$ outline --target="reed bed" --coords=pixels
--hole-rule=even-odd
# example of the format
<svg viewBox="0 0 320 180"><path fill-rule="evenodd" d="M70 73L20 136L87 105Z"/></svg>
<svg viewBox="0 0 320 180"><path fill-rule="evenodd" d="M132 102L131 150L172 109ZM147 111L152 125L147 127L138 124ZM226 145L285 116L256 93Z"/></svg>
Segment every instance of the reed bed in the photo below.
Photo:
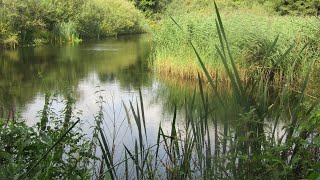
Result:
<svg viewBox="0 0 320 180"><path fill-rule="evenodd" d="M275 59L279 58L289 47L293 46L291 52L284 61L278 64L278 68L284 71L287 70L295 57L300 56L298 65L294 74L298 76L306 72L308 62L313 59L319 61L319 53L320 47L318 41L319 41L320 25L319 19L315 17L301 17L279 16L268 14L254 14L241 11L237 12L233 11L233 13L223 12L224 22L230 45L230 49L234 57L237 57L235 62L240 72L244 71L241 78L245 78L248 70L253 71L262 68L263 64L263 59L275 38L278 37L277 45L273 50L270 56L268 56L267 67L272 67ZM151 67L157 72L167 72L174 75L178 74L182 79L191 78L196 79L198 70L200 69L200 65L196 61L196 56L188 46L188 41L192 38L194 45L202 56L203 60L209 71L217 71L222 72L223 66L215 49L214 44L220 41L215 29L214 18L215 15L207 16L183 15L172 16L179 24L184 31L179 31L179 28L171 21L169 17L162 20L159 26L154 32L154 53L152 59ZM225 76L221 73L221 77Z"/></svg>
<svg viewBox="0 0 320 180"><path fill-rule="evenodd" d="M100 177L107 175L113 179L118 179L122 177L126 179L264 179L268 178L279 179L286 179L303 178L315 179L319 177L320 148L319 137L319 100L307 100L305 93L315 61L315 59L311 59L306 65L306 73L297 94L288 87L292 82L300 56L297 56L287 68L284 74L285 82L276 86L270 86L271 79L264 75L271 70L263 66L250 84L242 82L236 63L237 56L234 56L219 12L215 4L217 18L215 22L219 42L214 46L223 67L231 84L232 96L228 98L224 97L218 90L216 80L211 77L201 54L190 38L188 43L201 67L215 100L204 90L200 73L197 76L200 93L187 96L183 105L184 127L177 126L177 107L174 108L170 132L165 132L160 124L158 131L157 143L148 146L144 112L143 97L140 90L139 100L136 104L130 103L130 109L135 121L135 125L138 129L139 136L134 143L134 148L131 150L124 145L125 151L125 159L119 163L113 164L108 152L108 143L101 143L101 147L105 152L104 158L107 165ZM277 68L277 64L285 61L289 58L293 48L289 47L277 58L271 69ZM267 55L277 47L278 38L275 38L267 48ZM122 164L125 174L120 174L114 169ZM180 31L185 31L176 20L172 19ZM218 115L216 109L223 109L222 114ZM104 142L105 136L101 134L100 139ZM231 112L230 102L234 102ZM263 59L269 58L266 55ZM200 100L200 104L195 102ZM223 124L218 124L219 120Z"/></svg>

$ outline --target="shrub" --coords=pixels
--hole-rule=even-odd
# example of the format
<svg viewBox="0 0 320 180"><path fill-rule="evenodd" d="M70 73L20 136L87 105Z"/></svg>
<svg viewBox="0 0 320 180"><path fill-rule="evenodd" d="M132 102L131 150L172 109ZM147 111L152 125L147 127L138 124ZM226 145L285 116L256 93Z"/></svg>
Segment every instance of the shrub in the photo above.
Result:
<svg viewBox="0 0 320 180"><path fill-rule="evenodd" d="M320 15L320 0L281 0L275 3L275 10L281 14L282 15Z"/></svg>

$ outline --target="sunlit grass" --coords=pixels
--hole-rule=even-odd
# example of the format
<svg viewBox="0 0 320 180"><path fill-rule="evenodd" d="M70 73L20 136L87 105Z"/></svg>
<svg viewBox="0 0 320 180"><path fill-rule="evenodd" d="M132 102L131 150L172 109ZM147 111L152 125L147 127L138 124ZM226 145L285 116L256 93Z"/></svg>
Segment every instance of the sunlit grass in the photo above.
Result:
<svg viewBox="0 0 320 180"><path fill-rule="evenodd" d="M289 54L286 60L276 67L286 71L295 57L299 56L299 66L296 67L295 75L299 76L307 70L307 62L311 59L319 59L319 44L314 42L319 41L318 37L320 24L318 19L314 17L284 17L273 15L258 15L239 11L231 14L223 11L224 21L232 53L236 59L236 64L242 75L242 79L247 77L247 75L262 67L263 59L274 39L279 35L279 39L276 46L266 61L266 66L270 68L274 60L281 56L287 48L293 45L292 53ZM154 32L154 42L153 67L156 72L170 72L183 78L196 77L196 72L201 67L195 62L196 56L188 47L188 41L192 38L194 45L202 56L204 64L206 64L209 71L214 72L224 68L219 58L214 46L218 41L218 37L216 33L214 21L214 16L204 16L182 15L180 16L174 16L184 31L179 31L177 26L175 26L169 18L165 18Z"/></svg>

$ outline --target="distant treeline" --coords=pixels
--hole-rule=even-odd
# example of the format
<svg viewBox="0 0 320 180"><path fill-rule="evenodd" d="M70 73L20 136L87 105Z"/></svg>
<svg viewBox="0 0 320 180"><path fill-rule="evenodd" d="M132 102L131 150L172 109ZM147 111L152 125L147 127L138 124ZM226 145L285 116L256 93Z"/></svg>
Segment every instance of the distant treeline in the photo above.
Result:
<svg viewBox="0 0 320 180"><path fill-rule="evenodd" d="M130 2L126 0L40 0L0 0L0 46L14 46L24 44L40 44L54 42L58 42L77 41L83 38L97 38L103 36L115 36L121 34L139 33L145 31L144 25L145 19L142 13L135 7L134 2Z"/></svg>

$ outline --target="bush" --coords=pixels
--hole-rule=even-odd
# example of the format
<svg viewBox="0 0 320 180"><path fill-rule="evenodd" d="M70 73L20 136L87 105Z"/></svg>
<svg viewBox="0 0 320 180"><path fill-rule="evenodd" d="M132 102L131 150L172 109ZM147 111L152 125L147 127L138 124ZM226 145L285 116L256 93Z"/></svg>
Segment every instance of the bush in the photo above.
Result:
<svg viewBox="0 0 320 180"><path fill-rule="evenodd" d="M102 36L114 36L120 34L126 34L135 33L143 31L142 22L143 24L143 15L134 7L133 3L123 0L119 1L107 0L96 0L92 1L97 7L101 13L101 23L99 24L100 32Z"/></svg>
<svg viewBox="0 0 320 180"><path fill-rule="evenodd" d="M45 98L45 104L41 112L41 116L36 125L30 128L24 121L18 119L7 119L9 120L0 119L0 179L24 179L22 177L26 175L25 179L57 179L65 178L70 179L89 179L91 170L89 166L90 160L95 159L90 144L92 142L81 133L82 129L78 126L73 129L72 125L78 122L78 117L73 116L71 108L74 102L71 95L67 96L64 109L58 113L53 112L52 103L55 101L56 95L52 96L47 94ZM50 152L45 157L46 152ZM68 133L64 136L67 131Z"/></svg>
<svg viewBox="0 0 320 180"><path fill-rule="evenodd" d="M320 15L320 0L281 0L277 2L276 1L275 10L278 12L282 15Z"/></svg>
<svg viewBox="0 0 320 180"><path fill-rule="evenodd" d="M74 22L68 21L70 22L63 22L56 24L53 30L54 39L57 41L63 42L61 41L72 42L76 41L80 38L79 37L77 30L76 24Z"/></svg>

